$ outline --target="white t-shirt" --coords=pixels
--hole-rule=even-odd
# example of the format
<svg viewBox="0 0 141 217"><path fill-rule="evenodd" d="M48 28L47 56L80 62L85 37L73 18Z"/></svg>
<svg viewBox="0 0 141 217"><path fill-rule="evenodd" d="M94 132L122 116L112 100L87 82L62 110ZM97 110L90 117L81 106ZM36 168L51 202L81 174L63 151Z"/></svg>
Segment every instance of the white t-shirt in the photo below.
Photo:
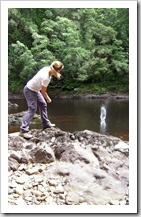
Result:
<svg viewBox="0 0 141 217"><path fill-rule="evenodd" d="M49 76L49 73L50 67L43 67L43 68L39 70L35 76L30 80L27 82L27 86L30 90L38 92L40 90L41 90L42 85L43 86L47 87L50 82L51 78L51 76Z"/></svg>

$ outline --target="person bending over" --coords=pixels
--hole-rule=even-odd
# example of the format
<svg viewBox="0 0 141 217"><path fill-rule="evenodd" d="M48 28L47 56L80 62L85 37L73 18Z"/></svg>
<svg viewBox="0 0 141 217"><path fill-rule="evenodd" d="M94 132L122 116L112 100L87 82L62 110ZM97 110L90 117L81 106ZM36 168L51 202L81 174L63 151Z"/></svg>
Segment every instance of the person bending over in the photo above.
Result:
<svg viewBox="0 0 141 217"><path fill-rule="evenodd" d="M64 66L60 61L55 61L49 66L43 67L43 68L39 70L35 76L30 80L29 80L24 88L23 92L27 102L28 110L24 116L23 117L22 123L20 127L20 136L22 136L25 138L31 138L32 136L33 135L29 134L29 124L37 110L37 105L39 108L39 110L42 122L43 130L47 128L49 128L54 126L56 125L52 124L48 118L47 107L47 103L51 103L52 101L46 91L49 84L52 76L54 76L59 79L61 78L61 74L60 73Z"/></svg>

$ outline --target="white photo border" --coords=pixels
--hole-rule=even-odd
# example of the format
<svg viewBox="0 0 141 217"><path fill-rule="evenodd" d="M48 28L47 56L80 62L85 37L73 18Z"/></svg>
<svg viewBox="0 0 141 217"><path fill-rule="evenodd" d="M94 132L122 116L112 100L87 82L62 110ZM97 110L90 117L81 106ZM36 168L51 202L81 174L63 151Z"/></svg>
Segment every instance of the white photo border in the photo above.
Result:
<svg viewBox="0 0 141 217"><path fill-rule="evenodd" d="M1 192L1 213L137 213L137 1L75 1L74 5L74 1L1 1L1 127ZM130 152L129 157L129 205L122 205L118 206L114 205L110 206L101 205L95 206L91 205L87 206L81 206L77 205L73 206L55 206L55 210L53 206L36 206L30 205L26 206L8 205L8 176L6 172L9 169L7 168L8 162L8 109L7 103L8 101L8 9L11 8L77 8L75 7L82 8L129 8L129 148Z"/></svg>

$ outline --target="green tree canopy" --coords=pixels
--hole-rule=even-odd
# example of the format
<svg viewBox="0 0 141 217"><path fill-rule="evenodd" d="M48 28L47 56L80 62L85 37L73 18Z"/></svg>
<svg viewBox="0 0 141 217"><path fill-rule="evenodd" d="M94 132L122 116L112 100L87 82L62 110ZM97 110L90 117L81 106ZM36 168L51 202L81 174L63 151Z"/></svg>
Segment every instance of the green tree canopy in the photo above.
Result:
<svg viewBox="0 0 141 217"><path fill-rule="evenodd" d="M63 62L65 66L61 85L67 89L74 87L89 86L94 87L96 83L99 87L103 86L109 90L118 90L120 84L126 92L128 91L129 71L129 10L125 8L73 8L63 9L53 8L47 9L43 8L10 8L8 12L8 20L9 68L9 89L13 91L20 88L22 89L26 82L43 66L51 64L51 62L57 59ZM53 83L57 85L57 79Z"/></svg>

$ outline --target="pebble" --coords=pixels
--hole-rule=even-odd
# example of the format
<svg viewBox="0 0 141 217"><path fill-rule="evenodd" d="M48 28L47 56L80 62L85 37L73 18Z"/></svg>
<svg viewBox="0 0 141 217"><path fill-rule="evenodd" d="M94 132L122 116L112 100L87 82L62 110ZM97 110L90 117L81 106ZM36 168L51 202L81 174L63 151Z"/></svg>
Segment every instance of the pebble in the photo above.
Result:
<svg viewBox="0 0 141 217"><path fill-rule="evenodd" d="M119 205L119 201L117 200L112 200L108 203L111 205Z"/></svg>
<svg viewBox="0 0 141 217"><path fill-rule="evenodd" d="M25 148L26 149L32 149L34 145L33 143L30 143L26 145Z"/></svg>
<svg viewBox="0 0 141 217"><path fill-rule="evenodd" d="M57 194L62 193L64 193L64 189L63 186L57 186L54 192Z"/></svg>
<svg viewBox="0 0 141 217"><path fill-rule="evenodd" d="M20 177L18 178L17 178L16 182L19 184L24 184L25 182L25 178Z"/></svg>
<svg viewBox="0 0 141 217"><path fill-rule="evenodd" d="M41 172L42 172L46 169L46 165L41 165L38 171Z"/></svg>
<svg viewBox="0 0 141 217"><path fill-rule="evenodd" d="M38 185L38 189L40 192L44 192L45 190L45 189L42 185Z"/></svg>
<svg viewBox="0 0 141 217"><path fill-rule="evenodd" d="M44 201L45 200L47 196L45 195L43 196L38 196L37 199L39 201Z"/></svg>
<svg viewBox="0 0 141 217"><path fill-rule="evenodd" d="M15 180L11 180L13 181L9 181L9 187L13 188L17 186L17 184Z"/></svg>
<svg viewBox="0 0 141 217"><path fill-rule="evenodd" d="M42 204L40 203L42 202L36 199L34 200L36 201L34 201L36 205Z"/></svg>
<svg viewBox="0 0 141 217"><path fill-rule="evenodd" d="M47 183L44 181L40 184L42 184L42 187L46 188L47 187Z"/></svg>
<svg viewBox="0 0 141 217"><path fill-rule="evenodd" d="M56 139L55 137L52 137L51 140L52 143L54 143Z"/></svg>
<svg viewBox="0 0 141 217"><path fill-rule="evenodd" d="M82 197L79 198L79 203L82 203L86 200Z"/></svg>
<svg viewBox="0 0 141 217"><path fill-rule="evenodd" d="M31 185L34 187L38 186L38 182L35 182Z"/></svg>
<svg viewBox="0 0 141 217"><path fill-rule="evenodd" d="M28 166L27 168L27 165L23 164L21 164L18 169L19 171L26 170L27 170Z"/></svg>
<svg viewBox="0 0 141 217"><path fill-rule="evenodd" d="M19 196L19 194L15 194L14 192L13 196L14 198L18 198Z"/></svg>
<svg viewBox="0 0 141 217"><path fill-rule="evenodd" d="M45 195L41 192L37 190L33 190L32 193L33 194L36 196L42 196Z"/></svg>
<svg viewBox="0 0 141 217"><path fill-rule="evenodd" d="M49 180L49 185L52 186L57 186L57 181L55 180Z"/></svg>
<svg viewBox="0 0 141 217"><path fill-rule="evenodd" d="M50 196L45 199L45 200L48 204L49 205L53 205L55 202L54 198Z"/></svg>
<svg viewBox="0 0 141 217"><path fill-rule="evenodd" d="M34 181L35 179L35 182L41 183L43 181L43 177L35 177Z"/></svg>
<svg viewBox="0 0 141 217"><path fill-rule="evenodd" d="M37 174L38 172L38 168L34 167L36 168L33 168L26 170L26 172L28 175Z"/></svg>
<svg viewBox="0 0 141 217"><path fill-rule="evenodd" d="M26 202L22 199L24 198L18 198L15 203L17 204L15 205L26 205Z"/></svg>
<svg viewBox="0 0 141 217"><path fill-rule="evenodd" d="M60 193L59 198L65 200L66 194L64 193L65 194L61 194Z"/></svg>
<svg viewBox="0 0 141 217"><path fill-rule="evenodd" d="M8 193L9 195L13 193L14 193L14 192L13 188L8 187L10 188L8 188Z"/></svg>
<svg viewBox="0 0 141 217"><path fill-rule="evenodd" d="M31 196L27 196L26 195L25 200L30 201L32 201L32 197Z"/></svg>
<svg viewBox="0 0 141 217"><path fill-rule="evenodd" d="M22 195L24 192L23 186L19 185L16 187L16 192L18 195Z"/></svg>
<svg viewBox="0 0 141 217"><path fill-rule="evenodd" d="M54 192L55 191L55 187L54 186L50 186L49 191L50 192Z"/></svg>
<svg viewBox="0 0 141 217"><path fill-rule="evenodd" d="M23 197L28 197L32 196L32 191L31 190L27 190L25 191L24 192Z"/></svg>

